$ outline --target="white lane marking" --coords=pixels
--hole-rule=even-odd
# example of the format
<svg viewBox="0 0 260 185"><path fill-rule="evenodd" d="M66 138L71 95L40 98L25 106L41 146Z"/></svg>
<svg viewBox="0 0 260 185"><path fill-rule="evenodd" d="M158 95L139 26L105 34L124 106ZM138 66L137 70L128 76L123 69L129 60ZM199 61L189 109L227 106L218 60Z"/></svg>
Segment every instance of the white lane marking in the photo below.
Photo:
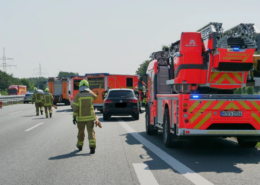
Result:
<svg viewBox="0 0 260 185"><path fill-rule="evenodd" d="M41 122L43 123L40 123L24 131L29 131L39 126L45 122Z"/></svg>
<svg viewBox="0 0 260 185"><path fill-rule="evenodd" d="M180 162L174 158L146 139L139 134L127 124L122 120L118 120L122 127L126 129L126 131L130 133L130 134L147 148L155 154L164 161L170 166L177 171L182 175L193 183L197 185L212 185L214 184L210 182Z"/></svg>
<svg viewBox="0 0 260 185"><path fill-rule="evenodd" d="M10 115L22 112L23 111L16 111L18 112L9 113L9 115Z"/></svg>
<svg viewBox="0 0 260 185"><path fill-rule="evenodd" d="M133 165L138 178L141 185L159 185L149 168L146 164L142 163L134 163Z"/></svg>

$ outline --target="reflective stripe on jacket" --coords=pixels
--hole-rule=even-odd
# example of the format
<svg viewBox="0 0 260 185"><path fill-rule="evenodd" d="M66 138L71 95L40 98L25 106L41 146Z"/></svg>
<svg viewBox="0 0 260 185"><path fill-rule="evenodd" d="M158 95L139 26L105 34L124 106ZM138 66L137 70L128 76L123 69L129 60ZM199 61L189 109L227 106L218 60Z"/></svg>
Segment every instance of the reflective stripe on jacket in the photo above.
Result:
<svg viewBox="0 0 260 185"><path fill-rule="evenodd" d="M41 94L37 92L36 91L33 95L33 99L32 97L33 101L35 101L35 103L39 103L42 102L43 94Z"/></svg>
<svg viewBox="0 0 260 185"><path fill-rule="evenodd" d="M86 91L80 92L75 96L73 104L73 117L77 116L77 120L80 122L87 121L91 121L95 120L95 115L93 107L93 103L96 98L97 100L97 97L93 92L89 90L84 90Z"/></svg>
<svg viewBox="0 0 260 185"><path fill-rule="evenodd" d="M53 102L53 98L51 94L50 93L46 93L46 95L45 93L42 100L43 106L52 106Z"/></svg>

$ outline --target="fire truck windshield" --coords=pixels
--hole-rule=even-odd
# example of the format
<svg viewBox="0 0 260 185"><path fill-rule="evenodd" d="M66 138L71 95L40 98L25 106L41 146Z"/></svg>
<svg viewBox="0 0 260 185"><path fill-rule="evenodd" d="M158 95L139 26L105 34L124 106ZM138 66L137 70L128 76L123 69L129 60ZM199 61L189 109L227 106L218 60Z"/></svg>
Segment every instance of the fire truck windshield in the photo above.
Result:
<svg viewBox="0 0 260 185"><path fill-rule="evenodd" d="M13 89L12 90L8 90L9 94L16 94L17 92L17 90Z"/></svg>
<svg viewBox="0 0 260 185"><path fill-rule="evenodd" d="M79 84L81 80L74 80L74 85L73 83L74 90L79 90Z"/></svg>
<svg viewBox="0 0 260 185"><path fill-rule="evenodd" d="M89 86L89 87L91 90L96 89L104 89L104 78L88 78Z"/></svg>

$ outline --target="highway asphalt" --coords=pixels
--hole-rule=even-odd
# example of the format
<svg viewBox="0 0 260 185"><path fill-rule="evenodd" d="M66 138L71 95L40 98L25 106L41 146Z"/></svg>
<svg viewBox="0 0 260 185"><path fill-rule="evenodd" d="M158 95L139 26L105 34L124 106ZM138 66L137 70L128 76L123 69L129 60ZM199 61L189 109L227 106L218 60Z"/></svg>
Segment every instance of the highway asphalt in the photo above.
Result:
<svg viewBox="0 0 260 185"><path fill-rule="evenodd" d="M199 138L195 140L184 142L177 148L168 148L164 146L162 139L162 131L155 136L148 136L145 131L144 112L140 116L140 120L136 121L130 117L113 117L108 121L103 121L102 114L96 112L102 124L102 129L95 127L97 143L96 153L93 155L89 154L87 134L85 140L86 144L81 152L76 149L77 135L77 128L72 122L72 111L70 106L58 106L57 110L54 109L53 118L46 119L44 116L35 116L35 109L34 105L28 104L18 104L20 105L6 106L0 109L0 184L6 185L13 184L76 184L99 185L107 184L116 185L120 185L124 184L128 185L146 184L153 185L158 184L163 185L216 184L234 184L239 185L250 184L260 184L260 167L259 163L260 159L260 152L258 148L248 149L240 148L234 139L210 138Z"/></svg>

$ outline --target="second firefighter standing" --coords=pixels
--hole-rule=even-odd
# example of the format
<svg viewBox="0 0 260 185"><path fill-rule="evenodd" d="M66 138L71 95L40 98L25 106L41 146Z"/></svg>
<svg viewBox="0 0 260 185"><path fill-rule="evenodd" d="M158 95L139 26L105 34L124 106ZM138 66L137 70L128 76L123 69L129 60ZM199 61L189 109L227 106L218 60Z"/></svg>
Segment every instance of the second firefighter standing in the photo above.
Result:
<svg viewBox="0 0 260 185"><path fill-rule="evenodd" d="M32 98L32 102L35 102L36 111L36 115L39 116L39 108L41 112L41 115L43 115L43 111L42 102L43 94L39 92L38 91L36 87L34 89L34 93Z"/></svg>
<svg viewBox="0 0 260 185"><path fill-rule="evenodd" d="M52 112L53 98L52 94L49 93L49 89L47 88L46 87L45 92L43 96L42 103L44 107L45 111L46 118L48 118L48 110L49 112L50 119L52 116Z"/></svg>

